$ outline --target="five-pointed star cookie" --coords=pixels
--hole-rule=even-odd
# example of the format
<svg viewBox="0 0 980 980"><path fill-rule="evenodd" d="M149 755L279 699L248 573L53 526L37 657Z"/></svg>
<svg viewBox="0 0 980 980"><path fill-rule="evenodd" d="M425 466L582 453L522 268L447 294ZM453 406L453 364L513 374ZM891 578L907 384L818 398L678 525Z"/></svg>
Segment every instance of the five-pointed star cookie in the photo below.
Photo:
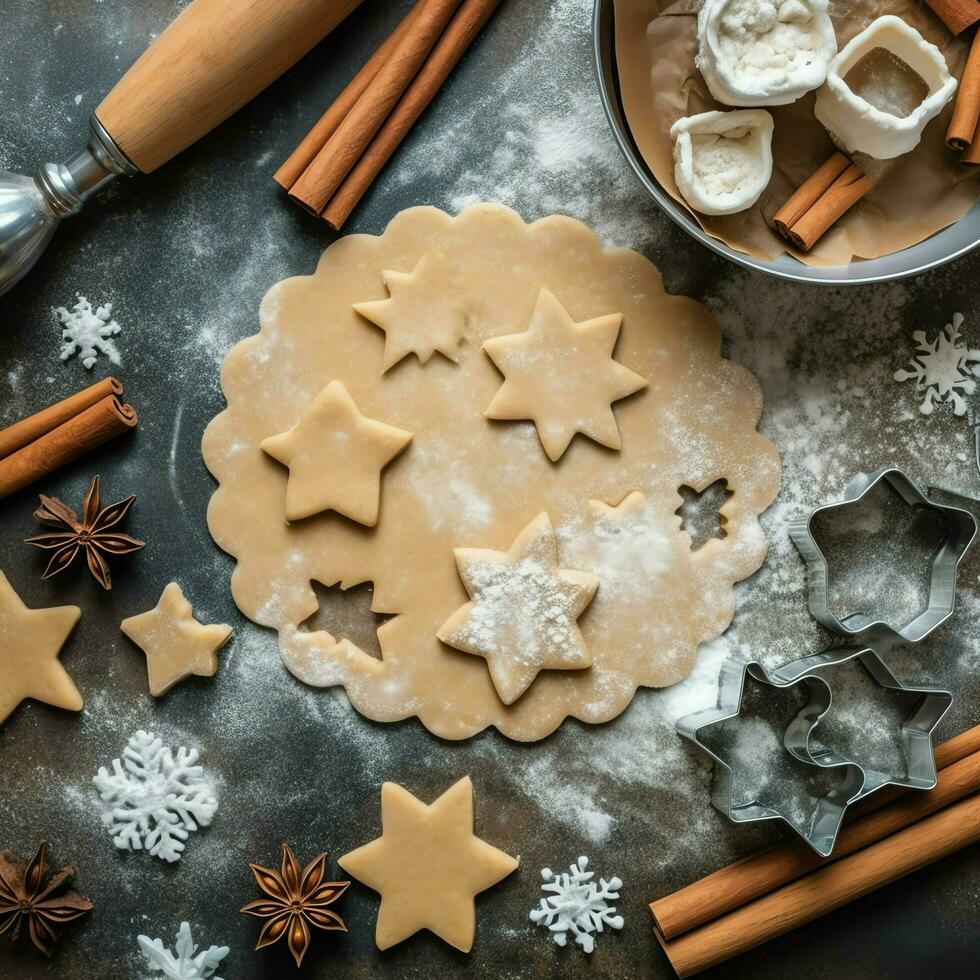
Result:
<svg viewBox="0 0 980 980"><path fill-rule="evenodd" d="M0 725L24 699L31 698L64 709L78 711L84 706L82 697L58 658L61 648L80 617L82 611L75 605L32 610L23 603L4 575L0 571Z"/></svg>
<svg viewBox="0 0 980 980"><path fill-rule="evenodd" d="M511 704L525 692L542 669L576 669L591 666L591 655L576 621L592 599L600 580L589 573L559 568L557 540L547 513L542 513L523 530L507 552L466 548L454 550L460 576L472 601L459 608L437 632L440 640L460 650L486 658L494 685L502 702Z"/></svg>
<svg viewBox="0 0 980 980"><path fill-rule="evenodd" d="M297 423L287 431L265 439L260 448L290 469L286 497L286 520L294 521L328 510L333 510L361 524L372 527L378 522L381 470L404 449L412 437L412 433L363 416L342 381L335 380L329 383L306 408Z"/></svg>
<svg viewBox="0 0 980 980"><path fill-rule="evenodd" d="M454 362L458 346L466 326L466 313L459 291L449 287L453 269L441 253L425 253L410 273L383 271L383 280L389 292L389 299L354 304L354 309L385 332L383 371L387 370L408 354L413 352L424 365L436 350Z"/></svg>
<svg viewBox="0 0 980 980"><path fill-rule="evenodd" d="M213 676L217 670L217 652L227 641L233 631L229 625L203 625L193 617L191 605L176 582L171 582L165 588L156 606L147 612L127 618L121 624L121 631L141 648L146 656L150 694L158 698L176 683L192 675Z"/></svg>
<svg viewBox="0 0 980 980"><path fill-rule="evenodd" d="M474 835L473 788L469 777L463 777L429 806L395 783L382 785L382 836L338 859L339 866L382 896L376 927L376 944L381 949L392 947L425 927L464 953L472 949L476 926L475 896L513 872L519 864L517 860Z"/></svg>
<svg viewBox="0 0 980 980"><path fill-rule="evenodd" d="M529 327L525 332L491 338L482 347L506 379L485 411L487 418L506 420L533 419L541 442L552 462L562 456L577 431L614 450L621 447L620 435L611 404L645 387L648 381L612 358L622 321L621 314L612 314L576 323L551 291L541 288Z"/></svg>

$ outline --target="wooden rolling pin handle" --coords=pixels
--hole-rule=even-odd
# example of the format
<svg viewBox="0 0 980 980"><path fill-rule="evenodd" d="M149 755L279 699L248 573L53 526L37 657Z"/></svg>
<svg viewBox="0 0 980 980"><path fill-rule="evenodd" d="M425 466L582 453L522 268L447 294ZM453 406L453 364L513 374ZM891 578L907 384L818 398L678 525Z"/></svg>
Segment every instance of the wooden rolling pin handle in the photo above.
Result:
<svg viewBox="0 0 980 980"><path fill-rule="evenodd" d="M155 40L95 110L96 117L119 148L143 173L150 173L211 130L247 102L303 56L351 12L362 0L194 0Z"/></svg>

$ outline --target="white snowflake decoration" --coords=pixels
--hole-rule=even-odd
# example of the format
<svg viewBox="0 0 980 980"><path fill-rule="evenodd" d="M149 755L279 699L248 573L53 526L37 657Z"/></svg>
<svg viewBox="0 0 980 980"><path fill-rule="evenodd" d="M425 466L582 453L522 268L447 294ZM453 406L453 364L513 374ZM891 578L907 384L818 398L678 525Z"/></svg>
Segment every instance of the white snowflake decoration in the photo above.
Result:
<svg viewBox="0 0 980 980"><path fill-rule="evenodd" d="M205 980L211 978L220 963L228 954L230 950L227 946L213 946L197 954L197 946L193 943L189 923L185 921L181 923L175 946L175 954L163 945L162 939L151 939L144 935L139 935L136 940L152 971L161 973L170 980ZM222 980L219 976L212 980Z"/></svg>
<svg viewBox="0 0 980 980"><path fill-rule="evenodd" d="M112 315L112 303L107 303L94 309L86 297L77 293L77 301L71 310L64 307L55 308L55 312L62 324L62 344L59 356L63 362L77 352L84 368L91 369L95 363L99 353L104 354L113 364L119 364L121 359L117 348L110 338L120 333L121 328Z"/></svg>
<svg viewBox="0 0 980 980"><path fill-rule="evenodd" d="M919 409L922 414L931 414L936 404L951 403L955 415L964 415L968 407L963 396L972 394L977 386L972 376L980 376L980 350L970 349L959 343L964 316L957 312L950 323L945 325L945 333L940 332L932 343L927 341L925 331L915 331L913 335L918 353L911 358L910 369L898 369L893 376L896 381L915 380L917 390L925 393Z"/></svg>
<svg viewBox="0 0 980 980"><path fill-rule="evenodd" d="M103 802L102 820L113 836L116 848L133 850L146 849L152 854L170 862L179 860L190 832L210 824L218 805L211 786L197 763L199 752L180 747L175 755L156 735L140 730L129 739L122 758L113 760L111 773L102 766L93 780Z"/></svg>
<svg viewBox="0 0 980 980"><path fill-rule="evenodd" d="M569 931L586 953L591 953L595 945L594 933L602 933L604 926L621 930L624 920L606 900L617 899L623 882L617 877L608 880L600 879L598 883L593 882L594 872L587 871L588 858L582 855L570 868L568 873L557 874L546 868L540 872L545 882L541 890L552 894L541 899L538 907L530 911L530 921L546 926L552 932L555 944L565 947Z"/></svg>

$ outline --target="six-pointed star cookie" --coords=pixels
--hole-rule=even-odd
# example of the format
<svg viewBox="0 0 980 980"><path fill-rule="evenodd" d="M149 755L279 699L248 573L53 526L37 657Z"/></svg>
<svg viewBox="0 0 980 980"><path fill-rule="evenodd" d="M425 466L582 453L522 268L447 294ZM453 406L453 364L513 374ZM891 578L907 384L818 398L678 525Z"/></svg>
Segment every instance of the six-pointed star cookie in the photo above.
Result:
<svg viewBox="0 0 980 980"><path fill-rule="evenodd" d="M459 574L472 601L459 608L437 632L440 640L460 650L486 658L493 683L501 700L509 705L522 695L542 669L576 669L591 666L591 655L576 621L593 597L600 580L592 574L559 568L557 541L547 513L541 513L521 533L506 553L487 549L456 548L455 553Z"/></svg>
<svg viewBox="0 0 980 980"><path fill-rule="evenodd" d="M614 450L621 447L620 435L611 404L645 387L648 381L612 358L622 321L621 314L612 314L576 323L550 290L541 288L529 327L525 332L496 337L485 342L483 348L506 379L485 411L487 418L506 420L533 419L541 442L552 462L562 456L577 431Z"/></svg>
<svg viewBox="0 0 980 980"><path fill-rule="evenodd" d="M13 589L4 574L0 570L0 725L23 700L30 698L64 709L78 711L83 707L83 699L58 658L61 648L80 617L81 611L76 605L29 610Z"/></svg>
<svg viewBox="0 0 980 980"><path fill-rule="evenodd" d="M466 326L466 313L461 292L451 287L453 269L441 253L425 253L410 273L383 271L383 281L389 292L389 299L354 304L354 310L386 332L382 371L386 371L409 353L415 353L421 364L425 364L436 350L453 361Z"/></svg>
<svg viewBox="0 0 980 980"><path fill-rule="evenodd" d="M233 631L229 625L203 625L193 617L191 605L176 582L171 582L165 588L156 606L147 612L127 618L121 624L121 631L141 648L146 656L150 694L156 697L165 693L169 688L193 674L201 676L213 676L217 670L217 652L227 641Z"/></svg>
<svg viewBox="0 0 980 980"><path fill-rule="evenodd" d="M286 432L264 439L260 448L290 469L286 497L286 517L288 521L298 520L331 509L370 528L378 522L381 470L404 449L412 437L412 433L363 416L342 381L336 380L329 383L306 408L298 422Z"/></svg>
<svg viewBox="0 0 980 980"><path fill-rule="evenodd" d="M476 926L475 896L516 870L519 861L474 835L473 788L469 777L462 778L429 806L395 783L382 785L382 836L338 859L339 866L382 896L376 927L376 944L381 949L392 947L425 927L464 953L472 949Z"/></svg>

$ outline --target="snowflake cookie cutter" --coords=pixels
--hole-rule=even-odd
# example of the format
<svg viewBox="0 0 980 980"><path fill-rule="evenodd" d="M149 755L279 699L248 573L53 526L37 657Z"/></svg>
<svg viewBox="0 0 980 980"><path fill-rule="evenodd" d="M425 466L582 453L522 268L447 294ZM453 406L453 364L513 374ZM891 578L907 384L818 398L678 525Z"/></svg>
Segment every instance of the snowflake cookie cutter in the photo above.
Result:
<svg viewBox="0 0 980 980"><path fill-rule="evenodd" d="M684 716L676 722L677 731L714 760L712 804L735 824L779 819L799 835L823 858L832 853L847 807L889 784L912 789L932 789L937 781L931 734L952 703L951 692L932 688L916 688L903 685L887 667L874 647L837 648L796 660L768 672L757 661L744 664L729 662L723 667L719 690L719 706ZM782 808L753 799L738 803L731 794L738 770L704 740L707 729L740 716L746 676L767 687L782 689L802 685L808 694L807 702L787 727L783 736L784 747L796 760L823 770L840 772L840 782L826 794L813 798L814 806L805 830L792 821ZM917 704L902 724L902 748L906 765L904 774L881 772L848 757L819 741L819 723L833 706L833 687L819 672L854 660L858 660L880 687L918 696ZM899 641L899 635L887 628L875 631L876 642Z"/></svg>
<svg viewBox="0 0 980 980"><path fill-rule="evenodd" d="M886 468L872 474L855 477L847 486L842 500L820 506L790 524L789 534L807 566L809 610L816 620L833 631L848 637L862 637L879 629L892 630L908 642L917 643L949 618L954 611L956 579L959 564L974 541L977 531L977 521L969 511L956 507L940 504L926 495L905 473L896 468ZM827 559L812 531L813 522L822 514L848 507L860 500L880 484L887 484L911 507L930 511L940 518L945 527L943 539L931 559L929 591L926 607L906 622L897 625L878 620L862 612L846 611L834 612L831 599L831 574Z"/></svg>

